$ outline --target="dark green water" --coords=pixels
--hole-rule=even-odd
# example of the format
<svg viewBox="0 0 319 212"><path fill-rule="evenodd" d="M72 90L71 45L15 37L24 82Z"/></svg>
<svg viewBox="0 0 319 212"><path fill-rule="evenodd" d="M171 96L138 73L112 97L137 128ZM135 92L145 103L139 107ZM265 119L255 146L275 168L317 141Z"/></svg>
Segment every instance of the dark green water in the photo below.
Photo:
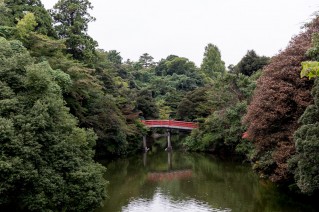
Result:
<svg viewBox="0 0 319 212"><path fill-rule="evenodd" d="M107 173L105 177L110 183L107 189L109 198L104 202L105 206L97 210L97 212L113 212L117 211L136 212L200 212L213 211L252 212L257 211L264 212L276 212L285 211L289 212L302 211L319 211L309 205L288 198L285 194L279 192L274 185L266 181L260 180L251 170L250 166L238 163L221 161L209 155L175 152L171 153L163 152L155 153L150 152L125 159L120 159L103 164L107 167Z"/></svg>

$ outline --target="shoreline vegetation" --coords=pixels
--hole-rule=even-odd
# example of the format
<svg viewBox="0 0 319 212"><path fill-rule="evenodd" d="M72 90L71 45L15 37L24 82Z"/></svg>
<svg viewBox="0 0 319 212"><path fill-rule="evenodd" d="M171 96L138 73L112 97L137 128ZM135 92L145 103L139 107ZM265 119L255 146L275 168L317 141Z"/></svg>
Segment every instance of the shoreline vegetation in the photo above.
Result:
<svg viewBox="0 0 319 212"><path fill-rule="evenodd" d="M151 133L139 119L171 119L198 122L200 127L196 129L179 145L186 150L240 156L243 161L249 161L260 177L268 179L289 190L293 195L318 196L319 186L319 104L318 100L319 52L319 16L306 24L300 34L292 38L287 48L270 58L258 55L254 50L248 50L238 64L226 67L221 58L221 53L216 45L210 43L205 47L202 64L198 67L187 58L171 55L156 62L148 53L141 55L138 61L123 61L119 51L98 49L98 44L87 32L89 23L95 20L87 11L93 8L89 0L58 0L52 10L46 10L40 0L0 0L0 194L0 208L12 208L17 211L92 211L100 205L107 195L106 186L108 182L103 177L107 170L92 158L104 159L138 153L142 146L142 136Z"/></svg>

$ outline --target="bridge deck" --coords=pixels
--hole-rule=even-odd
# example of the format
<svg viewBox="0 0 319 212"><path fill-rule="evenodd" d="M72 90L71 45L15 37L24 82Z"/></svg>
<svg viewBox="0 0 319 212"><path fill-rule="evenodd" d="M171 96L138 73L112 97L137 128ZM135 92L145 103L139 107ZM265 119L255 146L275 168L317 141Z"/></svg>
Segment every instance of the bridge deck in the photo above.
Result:
<svg viewBox="0 0 319 212"><path fill-rule="evenodd" d="M151 128L163 128L178 129L191 130L197 128L198 128L198 124L194 122L189 122L170 120L141 120L145 125Z"/></svg>

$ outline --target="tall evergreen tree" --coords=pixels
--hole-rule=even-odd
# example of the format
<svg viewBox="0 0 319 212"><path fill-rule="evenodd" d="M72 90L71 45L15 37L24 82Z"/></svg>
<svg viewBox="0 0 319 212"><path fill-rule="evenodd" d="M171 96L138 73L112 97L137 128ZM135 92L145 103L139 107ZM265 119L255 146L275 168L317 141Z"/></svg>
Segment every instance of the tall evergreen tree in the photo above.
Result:
<svg viewBox="0 0 319 212"><path fill-rule="evenodd" d="M139 61L139 62L144 68L148 68L149 67L154 66L155 63L153 61L154 58L150 55L148 53L144 53L144 54L140 56Z"/></svg>
<svg viewBox="0 0 319 212"><path fill-rule="evenodd" d="M201 69L206 75L210 77L214 77L217 73L221 73L225 72L225 65L224 61L221 60L221 54L217 46L210 43L205 48L204 57L201 65Z"/></svg>
<svg viewBox="0 0 319 212"><path fill-rule="evenodd" d="M51 11L52 16L56 25L55 28L58 34L59 38L66 39L67 52L73 55L74 59L82 60L90 64L93 62L95 53L95 47L97 47L97 42L90 37L87 32L88 30L88 25L90 22L95 21L95 18L90 15L88 11L89 9L93 9L93 7L89 0L59 0Z"/></svg>
<svg viewBox="0 0 319 212"><path fill-rule="evenodd" d="M107 52L107 56L106 56L109 61L116 65L118 65L122 64L122 62L123 58L121 57L120 52L118 52L115 50L111 50Z"/></svg>
<svg viewBox="0 0 319 212"><path fill-rule="evenodd" d="M248 50L246 54L235 67L235 72L244 74L245 75L250 76L255 72L261 69L266 65L269 63L270 58L263 56L258 56L254 50Z"/></svg>

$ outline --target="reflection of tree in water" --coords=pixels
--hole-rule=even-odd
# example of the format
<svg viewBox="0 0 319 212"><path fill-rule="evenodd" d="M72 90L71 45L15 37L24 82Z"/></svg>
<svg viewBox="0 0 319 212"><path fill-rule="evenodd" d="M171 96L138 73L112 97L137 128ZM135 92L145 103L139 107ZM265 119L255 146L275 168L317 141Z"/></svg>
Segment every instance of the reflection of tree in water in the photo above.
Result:
<svg viewBox="0 0 319 212"><path fill-rule="evenodd" d="M146 174L142 164L138 159L133 157L129 159L119 159L111 162L107 164L103 164L107 167L107 172L105 178L109 180L109 184L107 188L108 198L104 202L104 207L96 210L97 211L109 212L116 211L121 211L122 206L129 203L131 198L138 197L144 192L141 188L141 185L143 185Z"/></svg>
<svg viewBox="0 0 319 212"><path fill-rule="evenodd" d="M192 199L208 205L212 208L231 208L232 212L241 211L305 211L305 207L297 204L278 191L272 184L266 181L260 181L256 175L252 172L250 167L232 162L219 161L212 156L200 154L173 152L171 156L166 152L155 153L149 151L145 156L140 155L126 159L120 159L105 165L107 169L106 179L110 182L108 189L109 199L105 201L105 207L98 210L105 212L120 211L134 200L144 200L145 202L153 200L159 189L161 193L165 198L169 198L171 202L179 202L188 201ZM308 208L306 211L315 211Z"/></svg>

